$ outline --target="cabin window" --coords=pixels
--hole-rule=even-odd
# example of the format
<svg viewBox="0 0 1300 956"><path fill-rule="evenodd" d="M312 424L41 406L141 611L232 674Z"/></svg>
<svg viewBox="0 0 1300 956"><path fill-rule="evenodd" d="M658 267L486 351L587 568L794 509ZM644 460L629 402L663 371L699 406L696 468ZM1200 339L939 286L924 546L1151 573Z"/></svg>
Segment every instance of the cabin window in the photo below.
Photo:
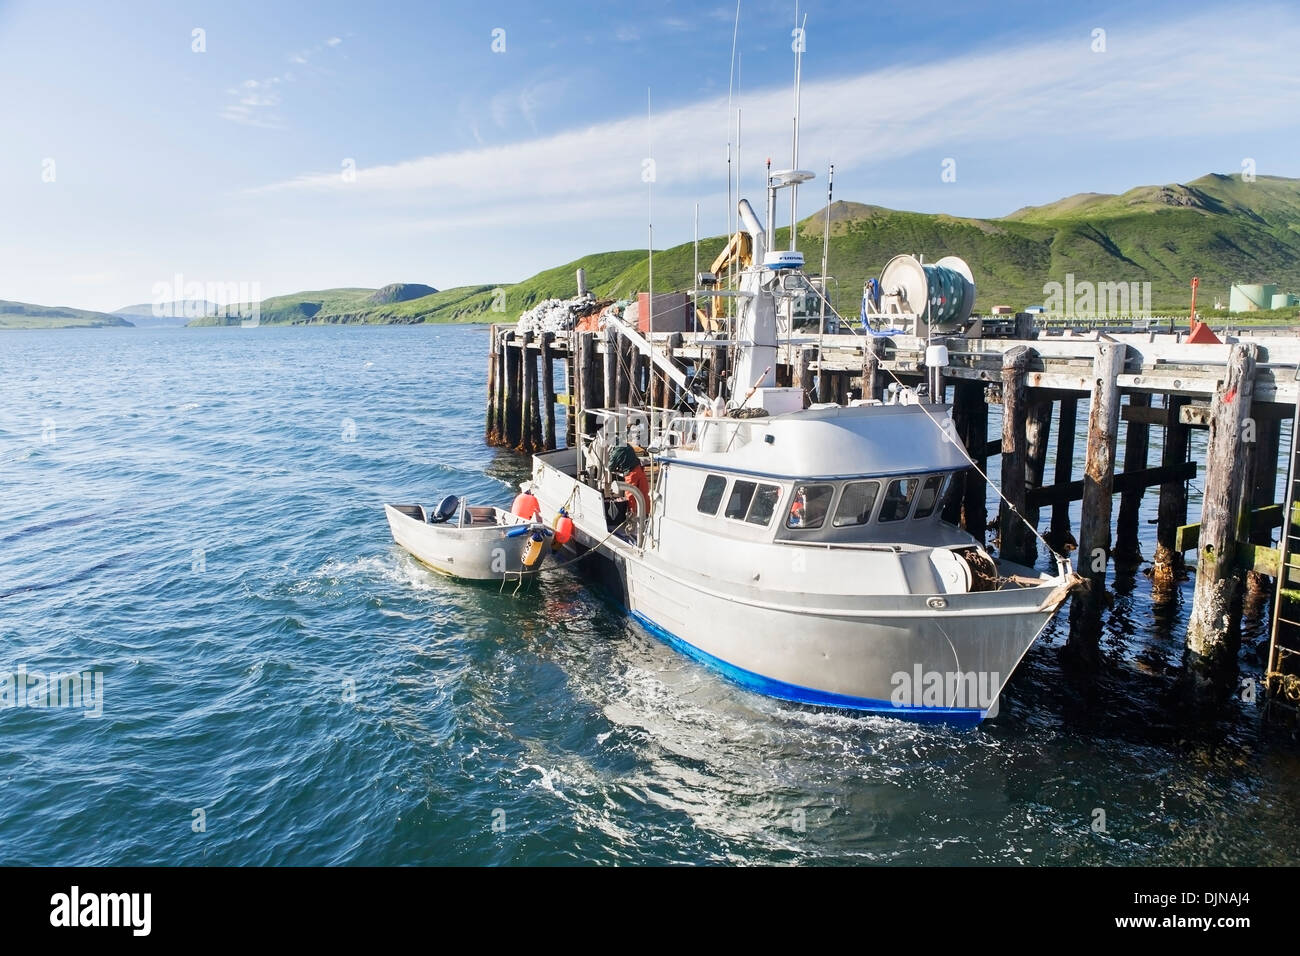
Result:
<svg viewBox="0 0 1300 956"><path fill-rule="evenodd" d="M912 502L921 480L915 478L899 478L891 481L885 493L880 513L879 520L883 522L898 521L906 518L910 510Z"/></svg>
<svg viewBox="0 0 1300 956"><path fill-rule="evenodd" d="M724 512L726 517L740 520L744 518L747 513L757 485L753 482L737 480L733 485Z"/></svg>
<svg viewBox="0 0 1300 956"><path fill-rule="evenodd" d="M860 481L847 483L844 487L833 521L835 527L863 525L869 521L879 493L880 485L879 481Z"/></svg>
<svg viewBox="0 0 1300 956"><path fill-rule="evenodd" d="M782 490L779 486L762 484L758 486L746 518L748 523L766 526L770 521L780 500Z"/></svg>
<svg viewBox="0 0 1300 956"><path fill-rule="evenodd" d="M718 475L708 475L705 480L703 488L697 504L697 508L699 512L710 515L716 515L726 484L726 479Z"/></svg>
<svg viewBox="0 0 1300 956"><path fill-rule="evenodd" d="M810 530L822 527L829 510L835 487L829 484L796 485L786 523L787 528Z"/></svg>
<svg viewBox="0 0 1300 956"><path fill-rule="evenodd" d="M918 498L914 518L928 518L942 499L940 492L945 479L945 475L932 475L924 479Z"/></svg>

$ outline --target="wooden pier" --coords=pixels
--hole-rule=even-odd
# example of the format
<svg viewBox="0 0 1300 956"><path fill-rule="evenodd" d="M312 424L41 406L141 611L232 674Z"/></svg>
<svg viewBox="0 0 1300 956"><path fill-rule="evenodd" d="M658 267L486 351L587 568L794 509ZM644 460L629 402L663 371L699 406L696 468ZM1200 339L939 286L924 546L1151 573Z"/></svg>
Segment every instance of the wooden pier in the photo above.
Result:
<svg viewBox="0 0 1300 956"><path fill-rule="evenodd" d="M1046 556L1017 515L1024 515L1060 553L1072 553L1078 570L1092 586L1075 600L1070 643L1095 646L1108 566L1141 562L1139 516L1145 495L1158 495L1151 593L1157 604L1174 600L1185 553L1196 551L1196 582L1186 637L1189 672L1207 679L1234 671L1243 589L1277 582L1274 612L1288 594L1293 608L1300 602L1300 536L1286 549L1287 536L1300 534L1300 510L1293 481L1285 501L1274 500L1280 467L1286 475L1296 454L1294 428L1300 394L1300 340L1293 332L1240 334L1221 344L1191 344L1163 331L1073 333L1039 330L1035 338L944 338L950 361L941 371L942 399L952 406L953 428L982 472L992 456L1000 456L1001 508L990 524L986 482L969 468L946 505L946 517L984 541L1015 562L1032 565ZM630 406L689 409L678 389L628 341L608 330L520 336L511 325L491 327L486 431L487 443L528 453L557 447L558 406L566 408L564 444L595 432L596 421L583 410ZM819 335L796 333L778 344L777 385L801 387L806 404L881 398L892 384L923 387L931 372L924 366L927 342L905 335L884 339L862 334ZM654 334L651 346L692 378L697 393L714 398L731 372L727 344L705 332ZM1265 676L1270 689L1290 687L1300 701L1300 622L1300 611L1282 620ZM1201 514L1189 524L1187 482L1203 482ZM1191 434L1198 429L1208 432L1204 460L1191 457ZM1088 403L1087 436L1075 436L1080 401ZM989 436L990 406L1001 406L1001 433ZM1292 440L1281 448L1281 423L1291 419ZM1071 527L1070 505L1080 501L1079 527ZM1082 460L1076 458L1076 438L1086 438ZM1283 548L1271 543L1281 527Z"/></svg>

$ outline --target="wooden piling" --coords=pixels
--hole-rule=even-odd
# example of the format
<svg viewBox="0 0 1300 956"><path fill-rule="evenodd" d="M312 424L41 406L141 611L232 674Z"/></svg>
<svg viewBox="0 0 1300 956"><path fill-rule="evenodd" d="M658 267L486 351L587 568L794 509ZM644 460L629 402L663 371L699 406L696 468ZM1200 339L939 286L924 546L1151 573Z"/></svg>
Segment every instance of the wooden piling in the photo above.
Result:
<svg viewBox="0 0 1300 956"><path fill-rule="evenodd" d="M1249 509L1251 494L1247 455L1241 437L1251 411L1257 350L1254 344L1236 344L1230 348L1225 378L1212 399L1194 597L1186 640L1191 662L1202 674L1233 664L1237 635L1233 626L1232 604L1237 591L1237 570L1235 566L1239 530Z"/></svg>
<svg viewBox="0 0 1300 956"><path fill-rule="evenodd" d="M567 401L565 413L565 448L575 447L577 443L577 409L579 408L578 391L580 387L580 380L577 372L578 352L576 345L576 333L570 332L566 346L564 363L565 369L565 390L567 394Z"/></svg>
<svg viewBox="0 0 1300 956"><path fill-rule="evenodd" d="M686 374L686 365L680 356L684 341L683 332L677 331L670 335L668 343L668 357L673 366L680 372ZM679 386L665 375L664 379L665 389L665 406L673 408L679 408L683 401L683 395Z"/></svg>
<svg viewBox="0 0 1300 956"><path fill-rule="evenodd" d="M619 348L618 343L620 338L613 327L606 328L603 359L603 408L608 409L615 409L618 405L618 386Z"/></svg>
<svg viewBox="0 0 1300 956"><path fill-rule="evenodd" d="M1054 470L1054 486L1063 487L1072 482L1078 403L1077 396L1067 395L1060 398ZM1059 497L1053 502L1050 528L1047 538L1052 547L1062 554L1067 553L1067 545L1075 542L1071 530L1069 510L1070 502L1068 498Z"/></svg>
<svg viewBox="0 0 1300 956"><path fill-rule="evenodd" d="M1261 508L1275 504L1280 447L1281 421L1275 414L1262 415L1252 413L1255 424L1255 441L1252 446L1253 462L1253 480L1251 502L1253 508ZM1258 601L1267 599L1273 592L1272 579L1266 574L1252 570L1246 574L1246 585L1248 593ZM1263 522L1253 522L1249 530L1249 541L1255 545L1271 546L1273 538L1273 529ZM1263 410L1256 406L1257 411Z"/></svg>
<svg viewBox="0 0 1300 956"><path fill-rule="evenodd" d="M595 416L588 414L589 410L603 407L603 394L600 387L601 378L597 371L596 352L596 332L591 332L578 333L579 344L580 420L577 427L582 435L591 435L595 433L597 425Z"/></svg>
<svg viewBox="0 0 1300 956"><path fill-rule="evenodd" d="M815 347L809 346L803 346L799 352L797 371L797 385L802 390L803 407L807 408L811 402L815 382L811 364L816 351Z"/></svg>
<svg viewBox="0 0 1300 956"><path fill-rule="evenodd" d="M727 355L727 350L725 346L715 346L710 349L708 384L708 393L710 398L715 399L722 393L725 386Z"/></svg>
<svg viewBox="0 0 1300 956"><path fill-rule="evenodd" d="M620 337L615 343L617 362L617 401L619 406L627 406L632 404L631 399L634 393L633 382L634 369L630 360L631 353L633 348L630 342Z"/></svg>
<svg viewBox="0 0 1300 956"><path fill-rule="evenodd" d="M1117 521L1115 553L1117 563L1135 564L1143 560L1139 539L1140 510L1145 491L1141 486L1124 491L1121 495ZM1149 444L1149 423L1131 418L1125 425L1124 473L1135 473L1147 469ZM1130 408L1150 408L1152 402L1150 393L1130 393L1128 404Z"/></svg>
<svg viewBox="0 0 1300 956"><path fill-rule="evenodd" d="M978 382L958 380L954 385L951 415L953 437L962 442L969 454L973 454L968 443L970 412L975 402L984 407L982 394L984 386ZM983 481L970 467L953 476L954 486L946 497L942 518L947 523L963 526L962 515L965 490L969 481Z"/></svg>
<svg viewBox="0 0 1300 956"><path fill-rule="evenodd" d="M826 357L819 352L818 359L817 382L817 402L825 404L836 402L837 392L837 386L834 380L834 371L826 366Z"/></svg>
<svg viewBox="0 0 1300 956"><path fill-rule="evenodd" d="M884 340L873 336L864 343L863 352L862 381L862 400L879 399L883 384L882 380L883 376L880 370L880 363L884 350Z"/></svg>
<svg viewBox="0 0 1300 956"><path fill-rule="evenodd" d="M1116 343L1100 343L1093 367L1093 385L1091 394L1080 525L1078 571L1092 582L1091 597L1098 600L1102 592L1111 545L1111 518L1113 505L1114 469L1120 408L1119 376L1124 370L1127 346Z"/></svg>
<svg viewBox="0 0 1300 956"><path fill-rule="evenodd" d="M628 404L636 406L644 406L648 401L647 363L646 359L630 340L627 344L627 362L630 373Z"/></svg>
<svg viewBox="0 0 1300 956"><path fill-rule="evenodd" d="M497 406L497 369L499 356L498 351L498 328L494 324L490 329L490 341L487 378L487 404L485 422L485 439L488 445L496 445L498 441L496 414Z"/></svg>
<svg viewBox="0 0 1300 956"><path fill-rule="evenodd" d="M542 399L544 410L542 421L543 431L542 440L545 450L556 450L556 419L554 375L554 359L552 353L552 346L555 336L553 332L547 331L542 334L541 339L540 357L542 369Z"/></svg>
<svg viewBox="0 0 1300 956"><path fill-rule="evenodd" d="M1183 566L1182 554L1176 550L1176 530L1187 523L1187 495L1185 479L1180 479L1160 485L1157 520L1157 543L1152 571L1152 594L1154 603L1163 604L1173 599L1176 592L1177 577ZM1189 402L1186 396L1169 394L1165 397L1166 423L1163 439L1162 466L1169 467L1181 465L1187 462L1190 448L1190 435L1188 427L1180 421L1181 410Z"/></svg>
<svg viewBox="0 0 1300 956"><path fill-rule="evenodd" d="M539 393L540 377L538 373L538 366L540 359L540 348L534 346L532 350L525 348L524 359L532 378L532 388L528 391L527 399L530 403L530 413L526 428L529 439L531 453L542 449L543 439L541 404Z"/></svg>
<svg viewBox="0 0 1300 956"><path fill-rule="evenodd" d="M1026 496L1027 418L1028 408L1026 379L1028 367L1035 354L1028 346L1018 346L1003 354L1002 379L1002 393L1003 401L1001 482L1003 499L999 520L1000 553L1002 557L1016 563L1031 565L1036 561L1036 543L1023 518L1026 514Z"/></svg>
<svg viewBox="0 0 1300 956"><path fill-rule="evenodd" d="M506 363L505 427L504 432L505 445L511 448L518 447L521 439L521 404L524 388L521 355L522 349L513 343L519 338L516 332L512 331L506 334L503 347Z"/></svg>
<svg viewBox="0 0 1300 956"><path fill-rule="evenodd" d="M1026 419L1026 492L1043 487L1046 458L1049 445L1053 407L1053 401L1049 392L1045 395L1030 394ZM1025 515L1030 524L1037 528L1039 523L1040 509L1038 505L1027 501ZM1035 541L1035 558L1037 554L1037 546Z"/></svg>
<svg viewBox="0 0 1300 956"><path fill-rule="evenodd" d="M498 329L498 341L497 402L495 410L496 426L496 445L501 446L507 445L506 433L507 403L507 396L509 389L507 342L510 333L504 329Z"/></svg>
<svg viewBox="0 0 1300 956"><path fill-rule="evenodd" d="M988 467L988 425L989 413L985 385L981 382L959 381L954 403L965 409L963 429L959 431L974 464L986 475ZM988 520L987 505L988 488L984 479L972 469L966 472L962 491L961 526L981 544L986 541Z"/></svg>
<svg viewBox="0 0 1300 956"><path fill-rule="evenodd" d="M520 438L515 449L524 453L531 453L536 450L533 428L533 422L537 400L537 368L534 356L530 348L533 338L533 333L529 332L524 335L519 351L522 368L521 414L521 431Z"/></svg>
<svg viewBox="0 0 1300 956"><path fill-rule="evenodd" d="M1255 425L1255 440L1251 448L1255 461L1251 501L1253 508L1262 508L1276 503L1277 480L1280 458L1281 419L1274 414L1251 414ZM1274 530L1262 525L1252 525L1250 532L1251 543L1271 545ZM1257 411L1263 410L1256 406Z"/></svg>

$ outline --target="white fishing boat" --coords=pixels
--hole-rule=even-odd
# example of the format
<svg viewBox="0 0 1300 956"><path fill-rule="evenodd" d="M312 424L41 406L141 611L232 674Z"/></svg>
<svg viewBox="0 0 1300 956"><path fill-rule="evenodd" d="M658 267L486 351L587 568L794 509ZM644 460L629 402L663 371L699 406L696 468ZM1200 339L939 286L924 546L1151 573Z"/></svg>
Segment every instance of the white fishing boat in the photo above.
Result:
<svg viewBox="0 0 1300 956"><path fill-rule="evenodd" d="M415 504L385 504L385 511L394 541L418 560L437 571L456 578L481 581L521 580L525 572L535 571L551 548L549 541L553 531L544 527L533 516L517 514L495 506L470 506L465 498L449 495L434 509Z"/></svg>
<svg viewBox="0 0 1300 956"><path fill-rule="evenodd" d="M753 246L753 264L741 276L734 336L733 393L713 408L701 397L696 408L582 410L600 420L599 430L574 448L536 454L526 491L537 497L544 515L567 512L574 524L565 559L600 572L635 619L671 645L752 690L792 701L923 719L976 722L996 712L998 697L1012 673L1078 580L1063 557L1050 574L996 560L974 537L942 519L943 505L955 475L974 464L953 430L948 408L913 388L891 388L889 400L805 407L801 389L776 387L774 373L784 291L808 285L798 252L769 253L772 238L743 199L738 210ZM647 495L610 473L611 450L633 445L646 475ZM644 336L612 320L615 328L682 389L693 386ZM769 230L776 189L812 175L790 171L769 178Z"/></svg>

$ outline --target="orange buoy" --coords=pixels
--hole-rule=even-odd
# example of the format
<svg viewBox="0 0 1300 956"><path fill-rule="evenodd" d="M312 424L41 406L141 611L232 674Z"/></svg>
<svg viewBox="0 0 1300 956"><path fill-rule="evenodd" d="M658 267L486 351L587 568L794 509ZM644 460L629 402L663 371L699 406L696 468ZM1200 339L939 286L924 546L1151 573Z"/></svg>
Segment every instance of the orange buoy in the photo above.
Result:
<svg viewBox="0 0 1300 956"><path fill-rule="evenodd" d="M513 514L526 520L533 520L540 513L540 506L536 497L529 493L523 492L514 499L511 510Z"/></svg>
<svg viewBox="0 0 1300 956"><path fill-rule="evenodd" d="M554 534L553 540L556 545L563 546L571 539L574 529L574 523L563 508L556 516L552 523Z"/></svg>

